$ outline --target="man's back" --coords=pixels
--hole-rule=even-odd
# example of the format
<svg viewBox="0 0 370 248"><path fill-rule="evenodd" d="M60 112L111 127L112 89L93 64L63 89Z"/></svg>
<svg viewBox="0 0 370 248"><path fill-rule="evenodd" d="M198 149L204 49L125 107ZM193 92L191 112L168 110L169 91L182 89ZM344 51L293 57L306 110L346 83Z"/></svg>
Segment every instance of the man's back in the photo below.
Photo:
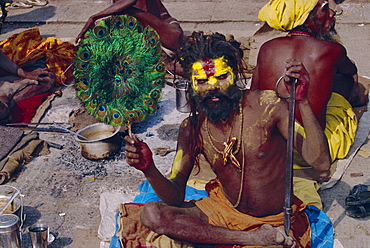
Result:
<svg viewBox="0 0 370 248"><path fill-rule="evenodd" d="M310 75L310 86L308 96L312 110L319 121L321 126L325 127L325 119L326 105L331 95L333 88L333 84L336 73L345 73L346 68L343 64L347 65L349 60L346 55L344 47L338 43L320 40L305 33L292 33L291 37L287 37L277 38L267 42L261 47L258 57L257 66L252 81L252 88L259 89L268 89L275 90L277 82L280 76L284 75L285 71L284 62L289 58L294 58L302 61ZM279 94L283 96L288 96L289 94L283 83L280 83L278 89ZM301 121L299 110L297 113L297 119Z"/></svg>

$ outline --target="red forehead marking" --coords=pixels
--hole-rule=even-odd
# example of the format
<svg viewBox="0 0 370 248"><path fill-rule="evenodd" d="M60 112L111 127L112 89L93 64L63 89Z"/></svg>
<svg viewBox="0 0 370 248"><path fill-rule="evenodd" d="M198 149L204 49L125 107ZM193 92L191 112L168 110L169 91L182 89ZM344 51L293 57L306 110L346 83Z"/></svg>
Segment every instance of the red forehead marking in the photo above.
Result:
<svg viewBox="0 0 370 248"><path fill-rule="evenodd" d="M203 68L205 73L207 76L207 77L214 76L215 72L215 66L214 62L210 59L207 58L203 59L202 60L203 64Z"/></svg>

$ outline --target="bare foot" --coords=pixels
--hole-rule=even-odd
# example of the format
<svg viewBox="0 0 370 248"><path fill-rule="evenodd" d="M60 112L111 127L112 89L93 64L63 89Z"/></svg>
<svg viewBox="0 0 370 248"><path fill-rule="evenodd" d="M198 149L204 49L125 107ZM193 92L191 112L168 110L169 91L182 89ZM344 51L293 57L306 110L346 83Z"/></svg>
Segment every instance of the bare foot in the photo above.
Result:
<svg viewBox="0 0 370 248"><path fill-rule="evenodd" d="M254 231L252 231L251 236L253 236L256 240L255 239L256 244L265 246L274 245L283 245L286 247L296 248L296 245L294 241L293 238L290 237L286 235L283 229L279 227L275 228L268 224L264 224L258 229Z"/></svg>

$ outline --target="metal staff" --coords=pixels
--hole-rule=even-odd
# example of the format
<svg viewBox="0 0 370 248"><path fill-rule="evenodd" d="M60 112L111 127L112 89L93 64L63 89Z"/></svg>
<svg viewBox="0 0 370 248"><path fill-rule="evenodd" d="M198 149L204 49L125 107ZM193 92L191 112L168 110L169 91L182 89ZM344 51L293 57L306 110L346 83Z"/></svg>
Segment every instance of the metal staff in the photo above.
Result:
<svg viewBox="0 0 370 248"><path fill-rule="evenodd" d="M291 79L290 92L289 111L288 134L287 146L286 163L286 190L285 194L284 215L284 226L285 232L288 236L291 224L291 220L293 197L293 165L294 143L294 136L295 116L296 98L295 100L296 90L296 85L297 79Z"/></svg>

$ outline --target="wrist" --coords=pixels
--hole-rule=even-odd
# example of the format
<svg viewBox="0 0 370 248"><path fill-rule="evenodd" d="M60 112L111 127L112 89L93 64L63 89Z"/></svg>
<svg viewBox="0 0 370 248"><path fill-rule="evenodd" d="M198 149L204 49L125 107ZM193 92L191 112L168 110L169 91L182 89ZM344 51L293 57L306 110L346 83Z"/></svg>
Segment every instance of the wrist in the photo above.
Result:
<svg viewBox="0 0 370 248"><path fill-rule="evenodd" d="M146 177L152 175L153 175L153 170L155 167L153 161L147 166L146 166L140 170L144 173L144 174Z"/></svg>

